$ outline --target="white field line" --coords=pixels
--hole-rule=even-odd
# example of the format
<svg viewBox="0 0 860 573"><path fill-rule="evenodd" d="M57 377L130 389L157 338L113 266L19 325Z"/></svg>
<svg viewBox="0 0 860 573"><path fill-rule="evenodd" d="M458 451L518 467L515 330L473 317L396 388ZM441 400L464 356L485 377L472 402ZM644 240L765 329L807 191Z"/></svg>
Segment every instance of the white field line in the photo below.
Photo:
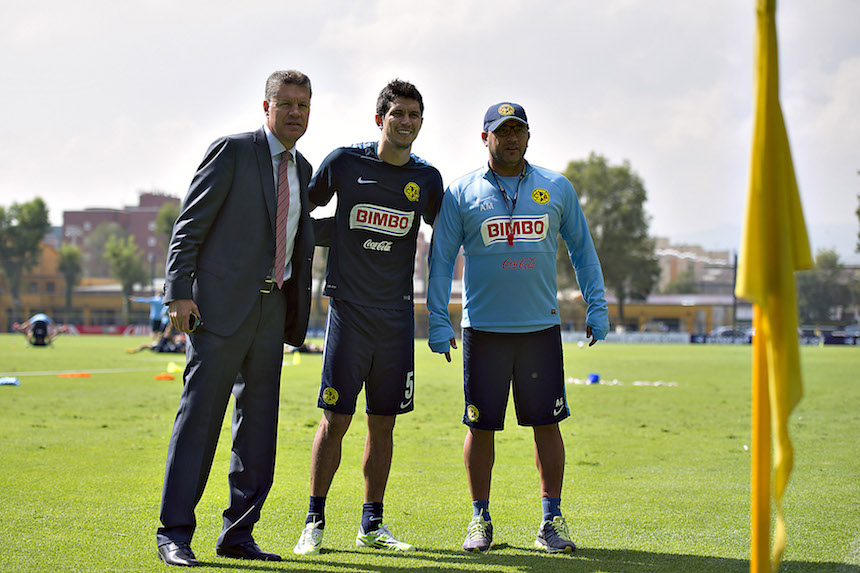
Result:
<svg viewBox="0 0 860 573"><path fill-rule="evenodd" d="M600 379L593 382L588 379L580 379L570 377L566 379L566 383L580 385L601 385L616 386L628 384L635 386L674 387L678 386L678 382L672 381L664 381L660 380L654 381L644 381L638 380L631 382L622 382L617 379L609 380Z"/></svg>
<svg viewBox="0 0 860 573"><path fill-rule="evenodd" d="M13 377L30 376L49 376L63 374L71 374L84 372L92 374L113 373L121 373L144 372L161 371L165 369L149 367L150 368L106 369L82 369L70 370L48 371L11 372L7 373L0 373L0 377L7 376Z"/></svg>

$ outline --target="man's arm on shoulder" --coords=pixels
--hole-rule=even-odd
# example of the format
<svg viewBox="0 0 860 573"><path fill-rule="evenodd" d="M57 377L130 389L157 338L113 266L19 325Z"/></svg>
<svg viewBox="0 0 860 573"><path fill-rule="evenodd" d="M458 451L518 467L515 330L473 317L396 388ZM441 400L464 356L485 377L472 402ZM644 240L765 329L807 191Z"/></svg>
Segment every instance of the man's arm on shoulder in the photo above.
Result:
<svg viewBox="0 0 860 573"><path fill-rule="evenodd" d="M336 168L333 164L342 152L340 148L331 152L323 161L316 172L311 179L309 187L309 198L313 207L327 205L333 196L335 191L335 185L334 181Z"/></svg>
<svg viewBox="0 0 860 573"><path fill-rule="evenodd" d="M335 217L325 217L327 218L311 219L314 231L315 239L315 246L329 247L331 242L335 221Z"/></svg>
<svg viewBox="0 0 860 573"><path fill-rule="evenodd" d="M432 226L434 223L439 211L444 191L441 174L433 167L436 176L429 190L429 200L423 214L423 218L426 223Z"/></svg>

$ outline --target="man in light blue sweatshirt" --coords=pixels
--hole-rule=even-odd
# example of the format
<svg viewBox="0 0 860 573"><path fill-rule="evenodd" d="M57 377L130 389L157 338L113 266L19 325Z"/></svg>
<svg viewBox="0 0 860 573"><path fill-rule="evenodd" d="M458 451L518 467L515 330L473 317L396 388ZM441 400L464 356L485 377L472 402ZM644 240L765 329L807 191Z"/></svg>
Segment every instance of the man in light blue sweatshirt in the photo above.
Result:
<svg viewBox="0 0 860 573"><path fill-rule="evenodd" d="M457 348L448 312L454 263L462 245L465 258L462 325L463 334L465 408L463 423L469 426L463 451L473 503L473 515L462 547L468 551L487 551L492 544L493 528L488 509L494 453L494 433L503 429L507 398L512 384L518 424L533 427L537 465L540 476L543 518L534 545L549 552L573 552L575 547L560 509L565 450L558 423L569 416L565 392L557 292L556 250L559 234L565 242L586 306L586 332L592 344L605 338L609 327L602 272L589 230L573 186L563 175L529 164L524 158L530 135L526 113L519 104L504 102L491 106L485 114L482 138L489 151L489 164L455 181L446 191L436 221L431 249L427 307L430 315L429 346L450 360L450 348Z"/></svg>

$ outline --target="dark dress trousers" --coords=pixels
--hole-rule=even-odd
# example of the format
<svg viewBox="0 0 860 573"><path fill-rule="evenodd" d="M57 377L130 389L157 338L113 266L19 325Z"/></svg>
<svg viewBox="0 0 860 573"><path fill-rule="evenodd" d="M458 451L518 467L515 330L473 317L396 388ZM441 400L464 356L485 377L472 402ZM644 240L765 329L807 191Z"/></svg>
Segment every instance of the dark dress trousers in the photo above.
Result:
<svg viewBox="0 0 860 573"><path fill-rule="evenodd" d="M298 347L304 341L310 309L311 266L314 244L307 188L313 169L300 153L296 155L301 197L301 212L292 259L292 276L280 289L267 283L275 255L276 194L270 150L262 127L256 131L221 138L212 144L196 173L175 224L167 258L164 302L192 298L199 307L204 325L188 337L187 360L180 403L168 449L157 544L190 542L195 528L194 508L203 494L230 395L235 395L229 476L230 504L223 514L223 528L216 545L221 548L252 540L252 531L273 481L280 377L284 342Z"/></svg>

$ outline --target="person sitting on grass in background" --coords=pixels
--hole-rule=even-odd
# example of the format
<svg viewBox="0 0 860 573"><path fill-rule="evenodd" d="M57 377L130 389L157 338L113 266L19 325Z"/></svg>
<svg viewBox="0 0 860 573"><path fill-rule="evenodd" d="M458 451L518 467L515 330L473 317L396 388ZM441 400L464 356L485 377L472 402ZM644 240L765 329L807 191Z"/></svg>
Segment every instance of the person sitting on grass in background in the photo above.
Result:
<svg viewBox="0 0 860 573"><path fill-rule="evenodd" d="M284 350L284 354L303 353L318 354L322 354L323 350L322 346L315 344L306 342L299 346L294 346L285 344Z"/></svg>
<svg viewBox="0 0 860 573"><path fill-rule="evenodd" d="M68 332L67 327L57 325L50 317L43 313L37 313L23 323L14 323L13 327L16 331L24 334L30 344L34 346L49 346L60 333Z"/></svg>
<svg viewBox="0 0 860 573"><path fill-rule="evenodd" d="M144 350L149 350L159 353L184 353L186 349L185 337L183 333L177 331L169 322L156 344L144 344L134 349L127 349L126 352L130 354L138 353Z"/></svg>

